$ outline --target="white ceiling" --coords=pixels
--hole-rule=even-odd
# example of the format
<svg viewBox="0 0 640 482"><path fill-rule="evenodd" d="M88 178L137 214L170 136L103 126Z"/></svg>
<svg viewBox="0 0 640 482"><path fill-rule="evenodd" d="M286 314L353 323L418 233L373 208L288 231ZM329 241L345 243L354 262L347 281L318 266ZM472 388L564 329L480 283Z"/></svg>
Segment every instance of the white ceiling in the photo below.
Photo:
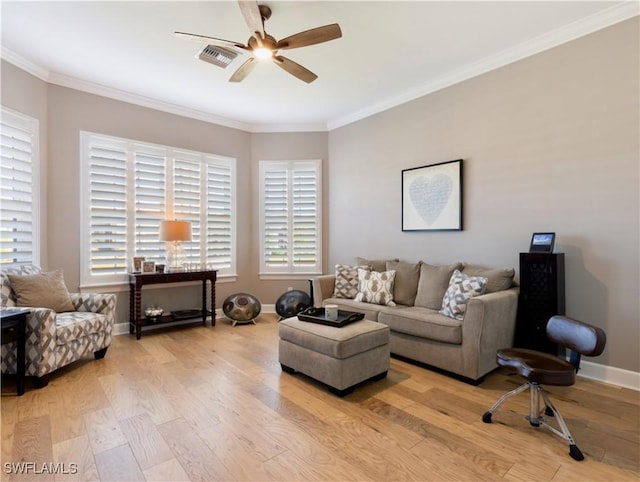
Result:
<svg viewBox="0 0 640 482"><path fill-rule="evenodd" d="M638 2L553 1L513 2L349 1L262 1L273 9L272 17L265 23L265 30L278 39L325 24L339 23L344 37L326 43L279 52L317 74L319 79L308 85L270 63L260 65L241 83L228 83L228 78L250 54L241 54L226 70L193 58L202 44L174 37L173 31L183 31L246 43L250 33L236 1L196 2L155 2L139 1L117 2L15 2L1 0L2 57L49 82L255 132L297 130L329 130L562 43L638 14Z"/></svg>

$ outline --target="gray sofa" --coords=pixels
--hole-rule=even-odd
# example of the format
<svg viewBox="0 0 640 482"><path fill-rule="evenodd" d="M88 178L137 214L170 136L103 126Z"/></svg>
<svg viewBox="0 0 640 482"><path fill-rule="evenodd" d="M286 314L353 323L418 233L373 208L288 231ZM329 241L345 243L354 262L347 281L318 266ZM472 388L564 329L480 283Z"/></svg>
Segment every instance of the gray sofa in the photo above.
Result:
<svg viewBox="0 0 640 482"><path fill-rule="evenodd" d="M397 260L372 260L357 258L355 266L367 266L373 271L395 271L395 280L393 288L393 301L390 305L356 301L353 292L345 294L345 279L342 265L336 265L336 273L317 277L311 280L314 306L321 307L326 304L337 304L339 309L366 313L364 318L389 325L390 330L390 353L435 367L454 374L468 382L481 383L485 375L496 368L496 350L513 345L518 296L518 288L513 284L514 269L493 269L471 264L458 263L436 266L421 262L409 263ZM457 318L440 313L444 296L448 291L452 275L456 270L468 276L482 277L487 280L482 294L470 298L466 303L466 311ZM336 289L336 274L340 283Z"/></svg>

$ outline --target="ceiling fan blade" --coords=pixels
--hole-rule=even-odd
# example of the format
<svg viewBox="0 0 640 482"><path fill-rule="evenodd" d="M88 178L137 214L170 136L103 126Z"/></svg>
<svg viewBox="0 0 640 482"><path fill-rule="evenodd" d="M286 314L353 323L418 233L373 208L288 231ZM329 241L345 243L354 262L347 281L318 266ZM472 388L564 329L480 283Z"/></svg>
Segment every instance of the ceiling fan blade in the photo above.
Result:
<svg viewBox="0 0 640 482"><path fill-rule="evenodd" d="M239 82L243 80L254 68L257 63L255 57L251 57L241 65L234 73L229 80L231 82Z"/></svg>
<svg viewBox="0 0 640 482"><path fill-rule="evenodd" d="M301 32L280 40L277 44L277 49L292 49L317 44L339 38L343 35L342 34L339 24L331 24Z"/></svg>
<svg viewBox="0 0 640 482"><path fill-rule="evenodd" d="M245 50L249 50L248 47L240 43L228 40L221 39L200 35L181 32L174 32L176 36L192 40L209 44L217 45L225 47L237 48Z"/></svg>
<svg viewBox="0 0 640 482"><path fill-rule="evenodd" d="M275 56L273 59L276 64L289 73L300 79L307 83L313 82L318 76L304 67L289 59L282 56Z"/></svg>
<svg viewBox="0 0 640 482"><path fill-rule="evenodd" d="M256 0L238 0L239 5L242 13L249 28L252 33L258 33L261 38L265 38L264 25L258 4Z"/></svg>

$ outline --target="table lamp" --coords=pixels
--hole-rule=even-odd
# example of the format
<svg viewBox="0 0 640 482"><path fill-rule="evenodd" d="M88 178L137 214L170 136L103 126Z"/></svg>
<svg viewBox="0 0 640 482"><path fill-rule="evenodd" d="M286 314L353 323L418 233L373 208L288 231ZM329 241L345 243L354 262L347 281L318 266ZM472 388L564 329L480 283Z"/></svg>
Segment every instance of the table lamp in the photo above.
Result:
<svg viewBox="0 0 640 482"><path fill-rule="evenodd" d="M168 271L182 271L186 258L184 250L181 244L182 241L191 241L191 224L189 221L169 220L163 220L160 225L160 240L167 242L167 254L166 263Z"/></svg>

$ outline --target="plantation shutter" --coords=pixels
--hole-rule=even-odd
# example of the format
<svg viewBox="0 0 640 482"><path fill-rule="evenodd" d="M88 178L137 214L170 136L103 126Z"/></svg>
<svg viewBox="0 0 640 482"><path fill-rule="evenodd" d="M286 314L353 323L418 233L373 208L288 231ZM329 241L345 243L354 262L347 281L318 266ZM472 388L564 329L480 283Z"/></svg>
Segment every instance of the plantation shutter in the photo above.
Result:
<svg viewBox="0 0 640 482"><path fill-rule="evenodd" d="M202 235L201 220L202 164L198 156L191 156L187 153L180 152L175 155L173 179L174 203L174 217L179 220L191 222L192 240L188 242L181 242L185 251L187 263L201 263L201 239Z"/></svg>
<svg viewBox="0 0 640 482"><path fill-rule="evenodd" d="M38 211L33 193L38 191L34 176L34 169L37 158L37 140L38 122L34 119L3 109L0 127L0 200L0 264L17 263L38 263L39 259L34 236L38 231L35 215Z"/></svg>
<svg viewBox="0 0 640 482"><path fill-rule="evenodd" d="M263 227L262 231L263 239L263 264L267 271L283 271L283 268L288 268L290 264L289 219L289 171L287 163L275 163L262 164L264 168L263 177Z"/></svg>
<svg viewBox="0 0 640 482"><path fill-rule="evenodd" d="M88 180L89 200L88 219L89 228L88 239L90 256L89 267L91 275L111 275L125 273L127 268L127 162L126 143L94 136L89 140L88 151Z"/></svg>
<svg viewBox="0 0 640 482"><path fill-rule="evenodd" d="M306 163L297 163L293 165L292 187L292 217L291 221L292 227L292 262L295 267L312 268L318 266L318 233L319 227L318 204L318 170L315 165Z"/></svg>
<svg viewBox="0 0 640 482"><path fill-rule="evenodd" d="M321 239L320 190L320 161L261 161L262 243L261 249L262 259L261 274L316 273L321 272L321 252L320 243Z"/></svg>
<svg viewBox="0 0 640 482"><path fill-rule="evenodd" d="M233 249L235 236L233 223L235 199L234 200L233 179L235 178L234 167L231 163L222 163L210 158L205 165L207 170L206 197L206 263L211 265L222 273L232 273L235 268L234 264Z"/></svg>
<svg viewBox="0 0 640 482"><path fill-rule="evenodd" d="M160 225L163 220L174 219L191 222L192 240L182 242L190 268L218 269L218 276L235 276L235 159L83 132L80 137L82 156L81 172L83 199L82 224L82 284L115 283L126 281L134 257L144 257L146 261L165 262L167 249L165 242L160 240Z"/></svg>
<svg viewBox="0 0 640 482"><path fill-rule="evenodd" d="M145 149L136 146L134 156L135 175L135 256L142 256L148 261L163 262L166 256L165 243L159 239L160 223L165 218L166 198L166 162L164 149L153 149L145 146Z"/></svg>

